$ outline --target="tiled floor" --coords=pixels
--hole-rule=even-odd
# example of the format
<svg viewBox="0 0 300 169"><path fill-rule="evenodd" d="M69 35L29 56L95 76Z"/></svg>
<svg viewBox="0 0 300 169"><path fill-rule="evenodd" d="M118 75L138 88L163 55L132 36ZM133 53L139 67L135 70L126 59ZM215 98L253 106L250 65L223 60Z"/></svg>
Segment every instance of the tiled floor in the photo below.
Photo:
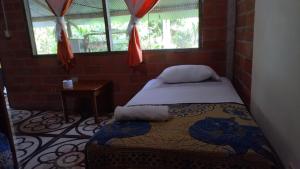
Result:
<svg viewBox="0 0 300 169"><path fill-rule="evenodd" d="M90 137L108 121L108 117L102 117L99 124L95 124L94 118L83 119L78 116L70 116L70 123L65 123L62 112L43 111L33 111L17 110L7 109L11 115L12 122L14 127L15 143L17 151L17 155L20 167L26 169L52 169L59 168L57 169L67 168L76 169L85 168L85 162L84 147Z"/></svg>

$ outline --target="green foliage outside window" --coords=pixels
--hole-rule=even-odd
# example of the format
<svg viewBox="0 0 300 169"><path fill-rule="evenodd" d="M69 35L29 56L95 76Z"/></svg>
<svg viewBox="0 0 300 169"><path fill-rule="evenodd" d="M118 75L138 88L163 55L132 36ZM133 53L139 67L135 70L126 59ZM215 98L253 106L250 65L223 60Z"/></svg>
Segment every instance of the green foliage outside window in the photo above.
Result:
<svg viewBox="0 0 300 169"><path fill-rule="evenodd" d="M173 4L178 6L174 9L169 6L166 6L168 0L160 0L162 6L155 8L148 14L139 21L138 25L141 47L146 50L159 49L171 49L194 48L198 48L199 44L199 10L197 6L183 8L177 4L184 3L198 3L194 0L182 1L171 1ZM82 15L78 14L76 12L80 12L81 8L79 7L72 9L71 15L67 14L65 18L67 25L66 30L73 48L74 53L102 52L108 50L105 29L105 24L103 16L100 15L102 8L96 9L99 11L94 11L92 17L86 17L89 13L89 9L85 6ZM30 12L39 11L36 15L42 15L40 16L31 16L33 21L32 21L35 44L37 50L37 54L55 54L57 49L57 44L55 34L55 20L50 12L44 19L48 19L44 21L43 20L43 13L39 7L34 1L29 0ZM110 10L110 32L112 39L112 51L126 51L128 48L128 44L129 38L126 31L130 18L130 16L123 1L117 1L124 4L122 5L113 1L106 1L111 2L113 6ZM118 13L120 11L124 13ZM77 18L71 18L75 16ZM76 2L81 0L76 0Z"/></svg>

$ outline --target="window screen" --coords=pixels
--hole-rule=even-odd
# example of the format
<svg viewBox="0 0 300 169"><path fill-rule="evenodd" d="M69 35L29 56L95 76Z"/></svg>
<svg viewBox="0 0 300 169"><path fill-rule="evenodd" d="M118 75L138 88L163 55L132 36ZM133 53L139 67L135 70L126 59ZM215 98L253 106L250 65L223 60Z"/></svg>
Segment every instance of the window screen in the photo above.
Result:
<svg viewBox="0 0 300 169"><path fill-rule="evenodd" d="M190 48L199 48L199 0L161 0L156 7L148 14L144 18L140 20L138 27L141 43L143 49L167 49ZM109 0L109 6L111 19L112 37L112 50L127 50L128 42L128 36L126 36L126 32L128 23L130 19L130 15L127 9L125 2L122 0Z"/></svg>
<svg viewBox="0 0 300 169"><path fill-rule="evenodd" d="M126 31L130 17L127 7L124 0L105 0L108 6L108 11L103 11L103 0L74 0L73 4L65 17L67 33L71 43L74 53L84 53L108 51L107 37L111 37L111 51L126 51L128 48L128 36ZM199 0L161 0L152 11L141 19L138 26L141 44L143 49L170 49L199 48ZM24 0L26 9L34 54L40 55L47 54L55 54L57 50L57 43L55 37L55 17L50 10L44 0ZM104 16L105 12L109 13L107 21L105 23ZM110 29L107 30L110 32L105 32L105 26L110 24ZM110 36L105 35L110 34Z"/></svg>
<svg viewBox="0 0 300 169"><path fill-rule="evenodd" d="M72 47L74 53L83 53L94 52L107 51L107 48L105 32L105 27L103 14L102 1L96 0L74 0L74 1L67 14L65 17L67 28L67 33L71 43ZM32 28L34 44L36 48L36 54L55 54L57 50L57 43L55 37L55 18L44 0L27 0L30 12L30 17L32 24Z"/></svg>

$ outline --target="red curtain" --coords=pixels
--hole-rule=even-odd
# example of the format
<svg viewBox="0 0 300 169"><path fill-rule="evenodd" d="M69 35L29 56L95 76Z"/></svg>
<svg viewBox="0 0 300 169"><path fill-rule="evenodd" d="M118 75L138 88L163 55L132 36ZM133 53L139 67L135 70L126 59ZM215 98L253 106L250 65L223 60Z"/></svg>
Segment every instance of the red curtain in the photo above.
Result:
<svg viewBox="0 0 300 169"><path fill-rule="evenodd" d="M57 46L57 54L58 58L62 63L64 67L67 71L69 71L71 67L71 62L74 57L71 45L68 39L67 34L65 30L65 24L64 17L68 10L72 4L73 0L46 0L47 3L49 7L53 13L57 18L56 28L57 38L58 43Z"/></svg>
<svg viewBox="0 0 300 169"><path fill-rule="evenodd" d="M137 23L139 19L140 19L150 11L159 1L160 0L125 0L127 7L131 14L131 19L128 28L128 32L130 37L128 49L129 56L128 57L128 65L131 67L138 66L143 61L142 52L137 27Z"/></svg>

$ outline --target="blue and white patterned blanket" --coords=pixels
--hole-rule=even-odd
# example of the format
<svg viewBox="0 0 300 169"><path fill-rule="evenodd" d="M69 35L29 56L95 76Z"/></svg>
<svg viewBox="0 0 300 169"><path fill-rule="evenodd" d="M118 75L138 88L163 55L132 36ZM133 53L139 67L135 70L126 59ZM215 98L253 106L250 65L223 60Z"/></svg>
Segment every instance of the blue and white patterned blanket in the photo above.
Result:
<svg viewBox="0 0 300 169"><path fill-rule="evenodd" d="M236 168L247 168L247 166L259 169L266 169L277 168L274 154L268 144L262 132L254 121L244 105L233 103L221 103L219 104L182 104L170 105L169 113L173 114L174 118L167 122L130 121L116 122L107 125L100 129L90 141L87 146L87 160L90 169L97 168L97 166L102 166L102 168L153 168L157 169L164 168L170 168L174 169L185 168L190 165L198 169L216 168L233 169L232 165L237 166ZM175 163L180 162L180 164Z"/></svg>

